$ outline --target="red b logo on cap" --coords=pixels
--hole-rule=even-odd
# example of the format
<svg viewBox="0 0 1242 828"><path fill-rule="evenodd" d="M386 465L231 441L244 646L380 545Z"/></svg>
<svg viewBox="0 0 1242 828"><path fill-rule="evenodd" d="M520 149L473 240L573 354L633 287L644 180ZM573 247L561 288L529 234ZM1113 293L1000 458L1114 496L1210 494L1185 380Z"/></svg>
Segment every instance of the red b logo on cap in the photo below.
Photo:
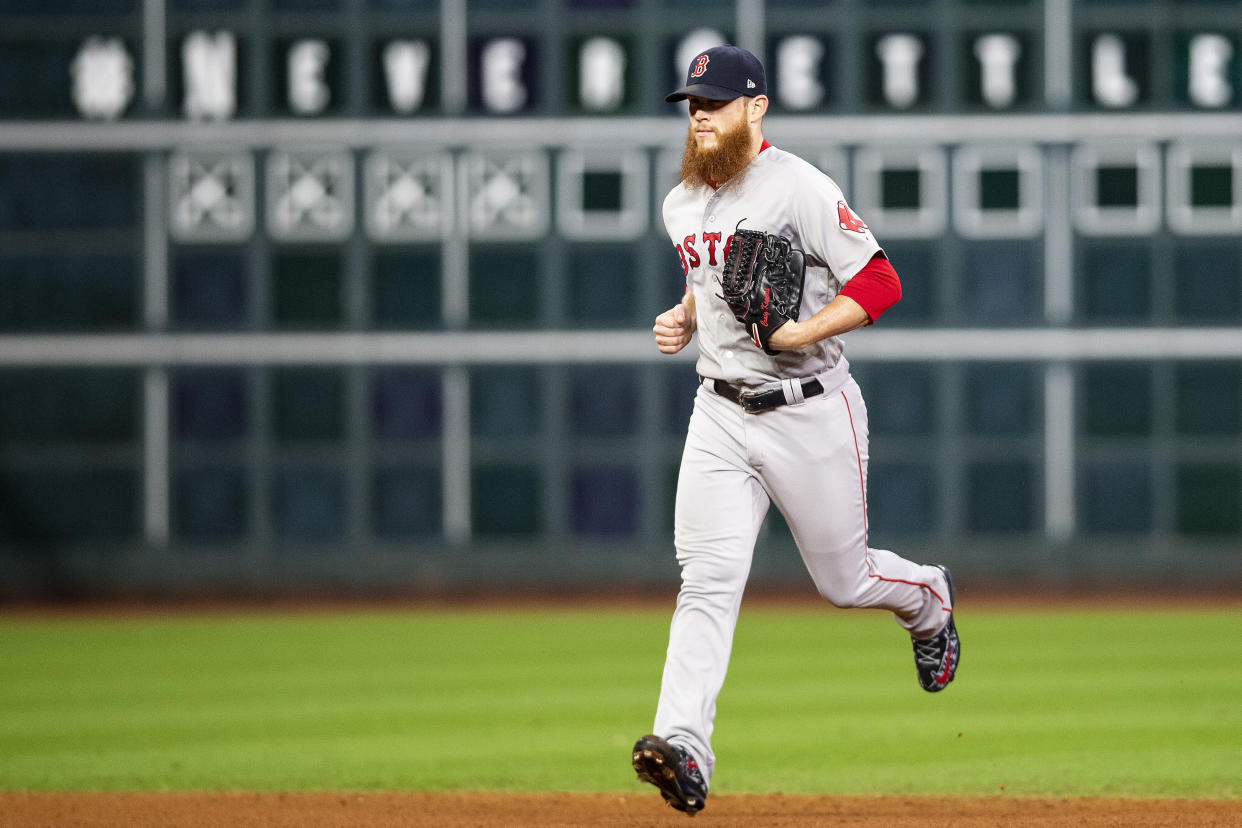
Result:
<svg viewBox="0 0 1242 828"><path fill-rule="evenodd" d="M705 73L709 59L709 55L704 54L697 57L691 76L693 79L701 76Z"/></svg>

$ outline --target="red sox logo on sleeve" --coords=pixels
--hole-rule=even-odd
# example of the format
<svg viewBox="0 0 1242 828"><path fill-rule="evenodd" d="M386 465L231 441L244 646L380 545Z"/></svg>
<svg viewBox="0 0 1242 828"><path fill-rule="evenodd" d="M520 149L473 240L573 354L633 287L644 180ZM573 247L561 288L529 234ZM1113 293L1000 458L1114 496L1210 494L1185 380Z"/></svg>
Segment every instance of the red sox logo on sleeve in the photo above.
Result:
<svg viewBox="0 0 1242 828"><path fill-rule="evenodd" d="M706 54L701 54L696 60L693 71L691 73L690 77L695 78L702 76L705 72L709 61L709 56Z"/></svg>
<svg viewBox="0 0 1242 828"><path fill-rule="evenodd" d="M837 205L838 211L839 226L843 230L851 231L863 234L867 232L868 228L866 224L850 209L844 200L839 200Z"/></svg>

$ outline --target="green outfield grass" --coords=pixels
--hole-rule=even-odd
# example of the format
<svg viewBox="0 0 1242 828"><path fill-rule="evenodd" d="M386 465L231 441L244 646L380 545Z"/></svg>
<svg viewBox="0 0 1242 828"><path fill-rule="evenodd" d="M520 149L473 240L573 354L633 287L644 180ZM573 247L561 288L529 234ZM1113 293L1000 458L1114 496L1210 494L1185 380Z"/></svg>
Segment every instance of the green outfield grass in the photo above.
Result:
<svg viewBox="0 0 1242 828"><path fill-rule="evenodd" d="M628 764L628 748L651 724L666 640L668 611L605 608L576 610L314 613L29 619L0 616L0 789L239 790L409 789L638 791ZM962 610L963 658L957 681L943 694L927 695L916 686L908 640L884 612L744 607L729 680L719 703L717 792L1011 794L1242 798L1242 615L1235 609L1151 612Z"/></svg>

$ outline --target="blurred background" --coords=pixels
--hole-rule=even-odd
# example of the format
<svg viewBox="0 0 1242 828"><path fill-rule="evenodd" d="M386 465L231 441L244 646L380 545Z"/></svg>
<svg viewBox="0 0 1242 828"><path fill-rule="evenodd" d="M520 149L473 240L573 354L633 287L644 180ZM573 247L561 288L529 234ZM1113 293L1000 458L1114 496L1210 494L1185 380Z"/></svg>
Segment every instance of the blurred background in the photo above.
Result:
<svg viewBox="0 0 1242 828"><path fill-rule="evenodd" d="M1236 0L144 0L0 0L0 599L436 592L487 589L557 592L676 586L671 533L675 476L695 382L692 353L664 358L651 343L651 320L680 297L684 277L659 215L684 143L683 109L662 102L699 49L737 42L765 59L772 96L766 136L829 172L872 228L902 277L905 299L874 328L847 337L847 351L871 408L871 544L954 566L960 580L1015 588L1234 587L1242 580L1242 5ZM776 587L810 583L775 510L758 545L753 581Z"/></svg>

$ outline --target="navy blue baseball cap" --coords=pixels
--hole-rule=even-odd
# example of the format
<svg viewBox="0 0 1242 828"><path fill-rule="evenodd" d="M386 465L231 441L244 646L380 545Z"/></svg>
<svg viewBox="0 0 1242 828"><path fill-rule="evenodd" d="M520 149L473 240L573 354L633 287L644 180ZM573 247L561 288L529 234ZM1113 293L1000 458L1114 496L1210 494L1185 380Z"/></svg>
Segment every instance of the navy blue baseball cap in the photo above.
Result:
<svg viewBox="0 0 1242 828"><path fill-rule="evenodd" d="M665 102L678 102L692 96L709 100L728 101L744 96L767 95L766 77L762 63L750 52L737 46L723 45L710 48L699 54L690 62L685 85L667 96Z"/></svg>

